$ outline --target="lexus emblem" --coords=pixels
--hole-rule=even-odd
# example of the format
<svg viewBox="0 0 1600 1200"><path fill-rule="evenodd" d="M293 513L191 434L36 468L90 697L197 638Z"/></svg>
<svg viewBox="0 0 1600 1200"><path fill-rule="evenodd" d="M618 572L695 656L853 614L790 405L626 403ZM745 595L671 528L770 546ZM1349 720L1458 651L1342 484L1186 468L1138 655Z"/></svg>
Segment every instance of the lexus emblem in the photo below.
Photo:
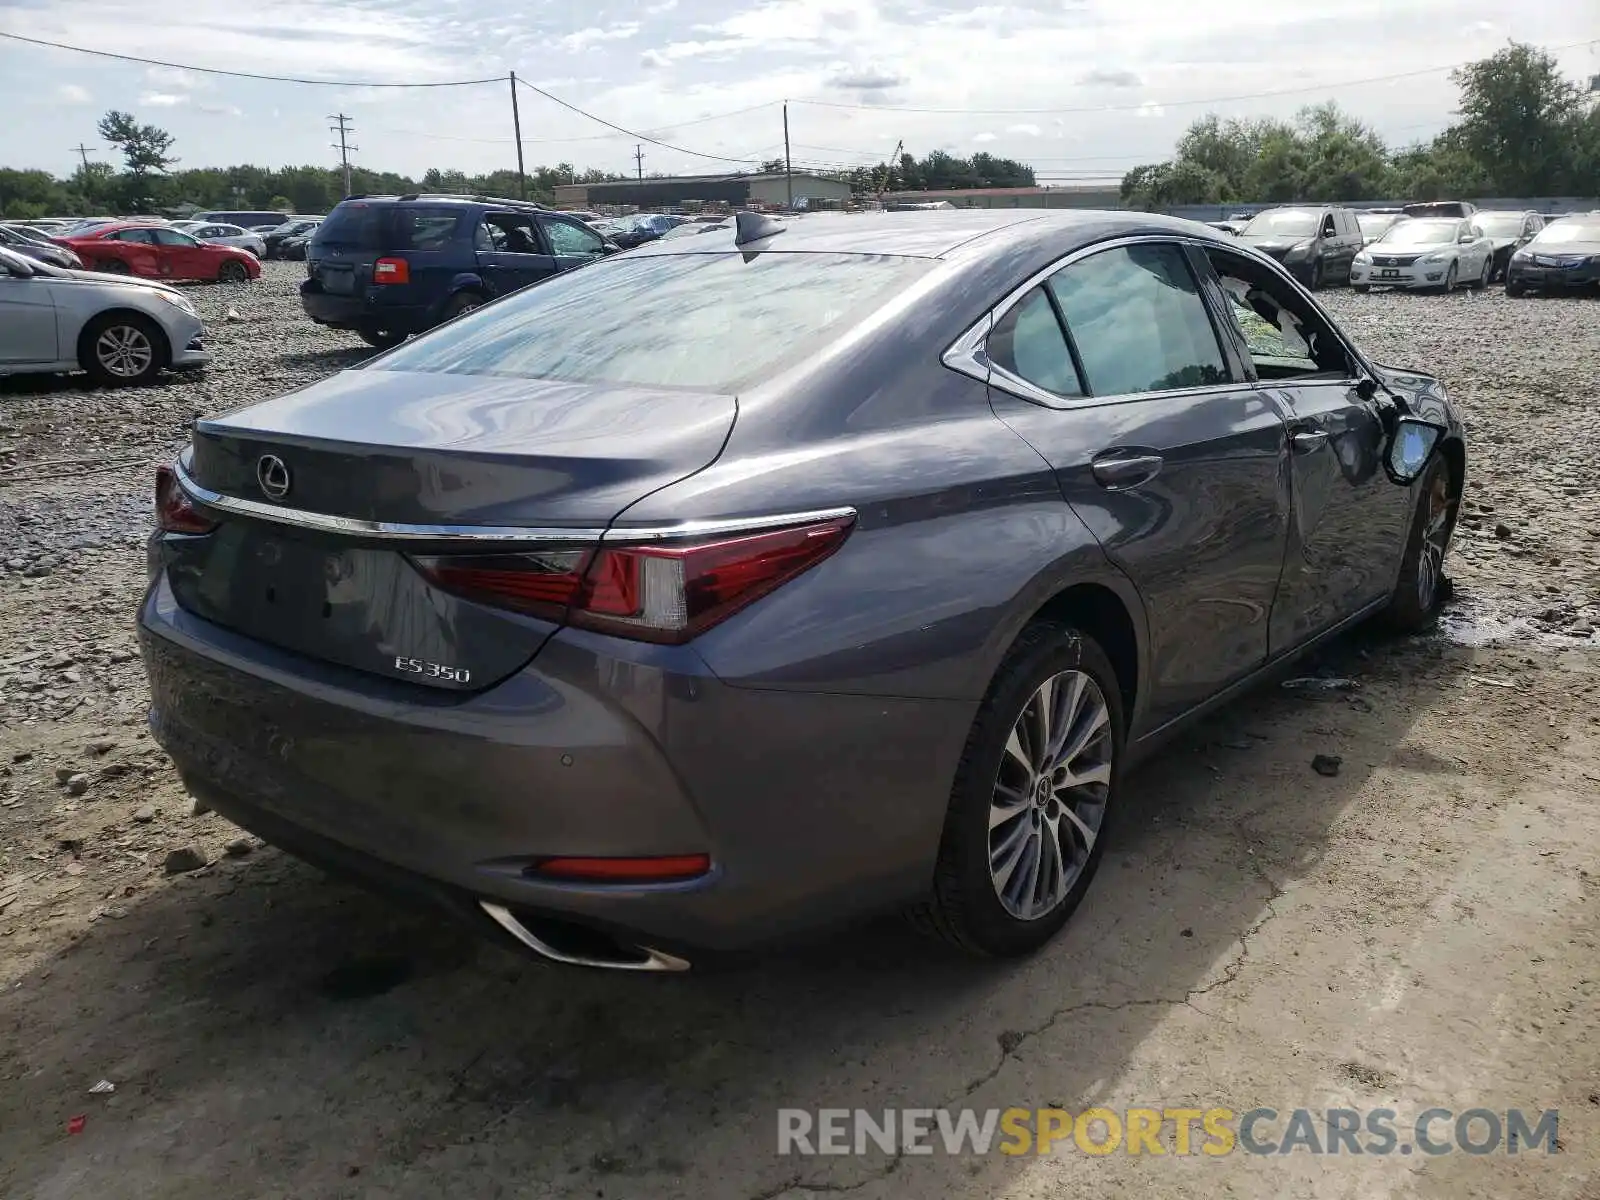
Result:
<svg viewBox="0 0 1600 1200"><path fill-rule="evenodd" d="M289 471L284 461L275 455L268 454L261 457L258 461L256 469L256 477L262 493L270 500L280 500L288 494L291 484Z"/></svg>

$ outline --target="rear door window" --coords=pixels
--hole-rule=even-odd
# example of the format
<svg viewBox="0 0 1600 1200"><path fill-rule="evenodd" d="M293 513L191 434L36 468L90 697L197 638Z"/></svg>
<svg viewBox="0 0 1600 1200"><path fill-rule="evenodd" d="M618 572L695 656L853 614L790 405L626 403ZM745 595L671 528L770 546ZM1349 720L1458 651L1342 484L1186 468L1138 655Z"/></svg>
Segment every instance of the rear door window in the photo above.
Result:
<svg viewBox="0 0 1600 1200"><path fill-rule="evenodd" d="M152 230L145 228L121 230L111 235L111 239L125 242L145 244L154 244L155 240Z"/></svg>
<svg viewBox="0 0 1600 1200"><path fill-rule="evenodd" d="M997 321L985 342L985 353L995 367L1037 387L1061 396L1078 397L1084 395L1066 338L1050 299L1043 287L1037 287L1028 293Z"/></svg>
<svg viewBox="0 0 1600 1200"><path fill-rule="evenodd" d="M1048 281L1076 346L1089 389L1098 397L1224 384L1231 381L1221 346L1183 251L1173 244L1145 243L1108 249L1065 267Z"/></svg>
<svg viewBox="0 0 1600 1200"><path fill-rule="evenodd" d="M432 251L442 249L452 241L462 211L451 209L429 209L406 206L393 210L392 249L399 250Z"/></svg>
<svg viewBox="0 0 1600 1200"><path fill-rule="evenodd" d="M485 214L484 221L496 249L507 253L528 254L541 254L545 252L531 216L523 213L491 212Z"/></svg>

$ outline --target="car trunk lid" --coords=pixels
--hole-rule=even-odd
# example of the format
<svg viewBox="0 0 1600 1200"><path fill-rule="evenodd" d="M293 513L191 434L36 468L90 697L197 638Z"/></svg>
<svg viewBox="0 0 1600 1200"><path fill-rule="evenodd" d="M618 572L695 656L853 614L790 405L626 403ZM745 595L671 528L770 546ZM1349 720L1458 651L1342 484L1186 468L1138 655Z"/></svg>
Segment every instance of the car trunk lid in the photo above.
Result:
<svg viewBox="0 0 1600 1200"><path fill-rule="evenodd" d="M533 657L555 624L459 599L428 583L407 556L445 551L569 553L592 545L618 514L638 499L707 466L719 454L734 420L734 398L714 393L356 369L258 406L197 424L184 470L190 491L221 524L208 536L165 539L162 547L174 593L185 609L240 633L317 659L443 688L474 690L502 678Z"/></svg>

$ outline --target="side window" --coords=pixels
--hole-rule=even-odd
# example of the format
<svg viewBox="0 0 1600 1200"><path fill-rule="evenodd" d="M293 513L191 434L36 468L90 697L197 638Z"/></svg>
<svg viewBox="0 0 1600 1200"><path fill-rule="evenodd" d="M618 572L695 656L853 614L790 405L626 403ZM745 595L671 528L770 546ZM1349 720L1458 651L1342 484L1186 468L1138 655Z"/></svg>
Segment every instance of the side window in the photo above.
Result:
<svg viewBox="0 0 1600 1200"><path fill-rule="evenodd" d="M439 250L447 246L453 237L459 214L451 210L408 209L401 208L398 222L402 244L415 251L426 251Z"/></svg>
<svg viewBox="0 0 1600 1200"><path fill-rule="evenodd" d="M484 222L491 227L491 235L496 241L496 249L510 253L539 254L544 253L530 217L521 213L485 213Z"/></svg>
<svg viewBox="0 0 1600 1200"><path fill-rule="evenodd" d="M1337 230L1333 213L1329 212L1323 216L1321 231L1321 236L1325 238L1329 238L1337 236Z"/></svg>
<svg viewBox="0 0 1600 1200"><path fill-rule="evenodd" d="M1079 355L1088 388L1094 395L1115 395L1220 384L1231 381L1221 348L1183 251L1176 245L1151 243L1113 248L1071 264L1047 282L1061 309Z"/></svg>
<svg viewBox="0 0 1600 1200"><path fill-rule="evenodd" d="M163 246L182 247L192 247L197 244L195 239L180 231L164 228L160 228L152 231L156 243Z"/></svg>
<svg viewBox="0 0 1600 1200"><path fill-rule="evenodd" d="M1310 375L1333 374L1340 378L1349 377L1353 369L1341 343L1326 322L1287 285L1265 267L1223 250L1206 250L1229 304L1230 312L1260 380L1286 379Z"/></svg>
<svg viewBox="0 0 1600 1200"><path fill-rule="evenodd" d="M154 238L151 230L143 228L122 230L110 236L114 239L125 242L145 244L154 244Z"/></svg>
<svg viewBox="0 0 1600 1200"><path fill-rule="evenodd" d="M604 252L604 242L598 235L573 223L559 220L541 218L541 225L555 255L559 257L580 257L597 258Z"/></svg>
<svg viewBox="0 0 1600 1200"><path fill-rule="evenodd" d="M1084 395L1065 336L1049 298L1042 287L1033 289L1006 313L991 331L986 341L986 353L993 365L1027 382L1058 395L1075 397Z"/></svg>
<svg viewBox="0 0 1600 1200"><path fill-rule="evenodd" d="M474 248L476 252L492 252L504 249L505 234L498 227L486 222L480 222L476 228L474 236Z"/></svg>

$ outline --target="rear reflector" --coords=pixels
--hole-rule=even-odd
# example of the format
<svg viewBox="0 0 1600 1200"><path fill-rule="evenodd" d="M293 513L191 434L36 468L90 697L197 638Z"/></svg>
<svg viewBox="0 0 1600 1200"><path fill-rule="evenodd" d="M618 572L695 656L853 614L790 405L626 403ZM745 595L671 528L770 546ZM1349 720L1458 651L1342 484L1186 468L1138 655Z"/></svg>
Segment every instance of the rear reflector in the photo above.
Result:
<svg viewBox="0 0 1600 1200"><path fill-rule="evenodd" d="M176 473L167 465L157 467L155 504L159 528L165 533L202 534L211 532L217 524L194 507L177 481Z"/></svg>
<svg viewBox="0 0 1600 1200"><path fill-rule="evenodd" d="M693 544L655 544L516 554L426 557L414 560L424 576L440 588L477 601L628 638L665 643L684 643L829 557L844 543L854 523L851 516L811 524Z"/></svg>
<svg viewBox="0 0 1600 1200"><path fill-rule="evenodd" d="M376 260L373 271L373 284L409 284L409 263L406 259L384 257Z"/></svg>
<svg viewBox="0 0 1600 1200"><path fill-rule="evenodd" d="M697 878L710 870L710 858L705 853L673 856L630 858L562 857L543 860L531 868L535 874L565 879L604 882L663 882Z"/></svg>

